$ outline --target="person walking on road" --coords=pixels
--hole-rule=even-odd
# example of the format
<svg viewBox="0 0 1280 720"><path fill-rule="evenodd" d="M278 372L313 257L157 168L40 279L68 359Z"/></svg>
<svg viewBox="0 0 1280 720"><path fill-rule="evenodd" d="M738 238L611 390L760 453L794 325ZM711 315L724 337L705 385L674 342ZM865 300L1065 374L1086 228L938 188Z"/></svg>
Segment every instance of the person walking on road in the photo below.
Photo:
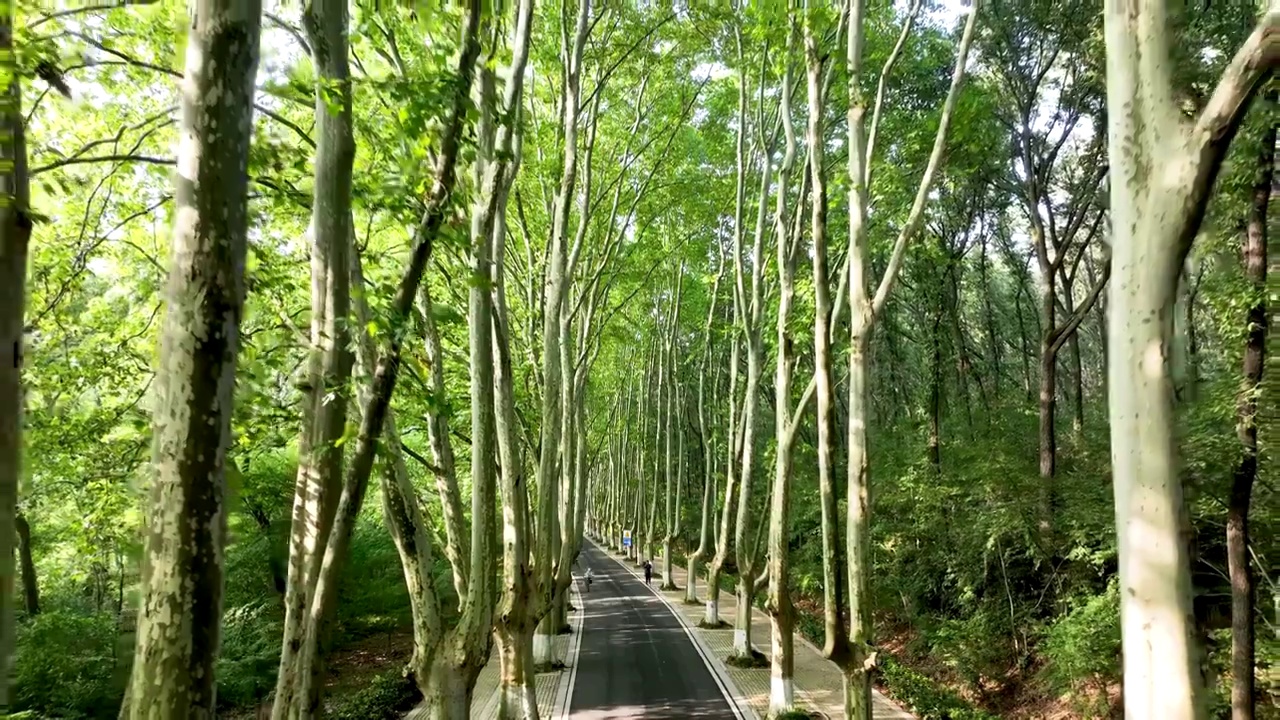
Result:
<svg viewBox="0 0 1280 720"><path fill-rule="evenodd" d="M593 573L591 568L587 568L584 576L586 588L586 592L590 593L590 589L593 579Z"/></svg>
<svg viewBox="0 0 1280 720"><path fill-rule="evenodd" d="M650 560L646 560L644 564L644 569L645 579L646 585L651 585L652 574L654 569Z"/></svg>

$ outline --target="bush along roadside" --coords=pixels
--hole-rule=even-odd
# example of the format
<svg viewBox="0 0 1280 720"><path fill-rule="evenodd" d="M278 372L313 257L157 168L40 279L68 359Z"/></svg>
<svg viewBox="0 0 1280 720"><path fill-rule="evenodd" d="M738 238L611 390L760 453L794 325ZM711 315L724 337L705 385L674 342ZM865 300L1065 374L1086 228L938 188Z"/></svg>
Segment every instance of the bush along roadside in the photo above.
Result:
<svg viewBox="0 0 1280 720"><path fill-rule="evenodd" d="M880 666L876 681L876 688L923 720L1000 720L999 716L977 707L940 683L906 666L882 649L879 654ZM814 613L796 607L796 631L819 648L824 643L822 618ZM722 592L733 594L737 577L729 573L721 574ZM763 610L765 597L763 593L756 596L756 606Z"/></svg>

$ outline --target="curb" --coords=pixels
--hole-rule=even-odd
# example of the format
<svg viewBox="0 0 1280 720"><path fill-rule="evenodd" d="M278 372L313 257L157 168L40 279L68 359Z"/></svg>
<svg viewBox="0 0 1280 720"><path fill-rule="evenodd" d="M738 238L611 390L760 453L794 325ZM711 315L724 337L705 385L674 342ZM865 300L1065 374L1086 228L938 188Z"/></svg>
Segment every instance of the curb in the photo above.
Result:
<svg viewBox="0 0 1280 720"><path fill-rule="evenodd" d="M682 613L658 590L646 584L647 589L661 601L675 617L713 677L735 716L741 720L758 720L758 716L750 706L741 692L732 681L722 661L715 655L698 634L690 625ZM643 583L643 577L634 570L599 546L592 540L592 545L603 553L613 562L624 569Z"/></svg>
<svg viewBox="0 0 1280 720"><path fill-rule="evenodd" d="M567 681L563 670L558 681L555 699L552 706L551 717L556 720L568 720L570 707L579 664L578 660L582 640L585 611L578 588L578 579L574 577L571 584L569 601L577 608L570 626L573 637L569 645L564 662L568 674Z"/></svg>

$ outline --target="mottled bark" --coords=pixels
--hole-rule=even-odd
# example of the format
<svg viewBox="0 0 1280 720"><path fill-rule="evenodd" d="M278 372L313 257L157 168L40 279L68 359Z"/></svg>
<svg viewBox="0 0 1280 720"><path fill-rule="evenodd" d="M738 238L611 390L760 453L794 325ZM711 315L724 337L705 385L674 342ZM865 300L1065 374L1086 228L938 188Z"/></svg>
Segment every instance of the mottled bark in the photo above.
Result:
<svg viewBox="0 0 1280 720"><path fill-rule="evenodd" d="M245 289L243 277L247 243L247 165L252 123L252 102L258 59L261 7L257 0L197 0L192 11L181 94L181 112L171 266L166 292L166 313L161 335L153 420L153 476L148 509L137 638L131 679L121 713L121 718L215 718L216 709L216 660L219 647L223 584L223 554L226 537L225 464L230 441L236 359Z"/></svg>
<svg viewBox="0 0 1280 720"><path fill-rule="evenodd" d="M510 80L504 91L501 112L509 124L500 132L498 146L510 159L495 193L489 197L494 209L492 229L492 259L493 317L490 325L494 358L494 428L500 471L501 497L501 587L494 619L494 635L498 645L500 662L500 701L497 715L503 720L537 720L537 711L530 634L532 628L531 583L528 492L524 472L525 465L515 412L514 381L510 343L510 329L506 295L506 205L512 183L519 168L522 146L520 127L524 77L530 43L533 0L519 0L512 44L513 53Z"/></svg>
<svg viewBox="0 0 1280 720"><path fill-rule="evenodd" d="M274 720L303 717L319 700L300 694L301 676L322 672L322 651L310 658L299 654L307 631L308 610L314 602L315 583L341 491L343 448L352 361L349 345L351 201L352 169L355 152L347 45L347 6L340 0L314 0L303 6L302 21L317 72L314 94L316 139L311 236L311 346L303 400L303 425L299 443L299 460L293 507L285 604L285 625L273 712Z"/></svg>
<svg viewBox="0 0 1280 720"><path fill-rule="evenodd" d="M569 44L561 49L564 68L563 95L561 99L563 142L562 173L554 201L551 236L547 248L545 290L542 306L543 320L540 366L542 377L539 456L536 474L538 492L535 549L536 615L540 620L534 645L536 663L547 663L550 659L551 637L558 629L549 614L559 594L560 574L556 572L561 540L558 509L562 500L557 465L562 428L564 368L561 357L561 313L567 291L568 235L569 219L577 177L581 71L583 50L588 32L591 0L579 0L572 39L563 38ZM566 5L562 11L567 14L572 11Z"/></svg>
<svg viewBox="0 0 1280 720"><path fill-rule="evenodd" d="M664 442L663 453L663 473L665 480L665 532L662 539L663 569L661 588L665 590L678 590L674 578L672 543L679 535L679 482L677 477L673 485L673 470L677 460L673 453L673 434L683 434L682 419L677 415L676 338L679 321L679 311L683 290L684 268L682 263L677 270L675 294L669 308L664 369L666 381L658 389L665 399L662 408L664 419L660 427Z"/></svg>
<svg viewBox="0 0 1280 720"><path fill-rule="evenodd" d="M298 650L299 662L296 697L308 699L307 705L295 711L301 717L310 717L319 712L323 679L318 661L320 639L336 596L341 571L373 468L375 452L381 438L397 378L404 337L403 333L391 333L378 359L367 400L361 403L361 419L352 457L344 478L342 491L316 579L313 597L307 609L306 631ZM471 2L463 26L458 72L460 81L455 87L434 172L434 179L421 221L415 231L413 249L392 303L390 321L393 326L406 321L419 288L434 241L445 218L454 186L459 143L475 62L479 52L478 32L480 11L478 2Z"/></svg>
<svg viewBox="0 0 1280 720"><path fill-rule="evenodd" d="M710 292L711 301L703 331L703 344L698 383L697 413L698 431L702 449L703 488L699 524L699 540L697 548L687 558L685 602L691 604L698 602L696 587L700 563L706 558L712 547L712 526L714 515L716 480L712 460L715 451L712 433L708 425L707 410L707 380L710 373L713 350L712 327L716 318L720 287L727 265L721 256L716 278Z"/></svg>
<svg viewBox="0 0 1280 720"><path fill-rule="evenodd" d="M19 73L10 73L9 85L0 96L3 130L0 134L0 156L5 164L0 169L0 257L0 713L9 711L13 655L15 648L13 543L16 536L15 518L22 467L23 393L21 380L23 359L26 270L32 222L29 212L29 181ZM10 3L0 13L0 50L12 58L14 8ZM24 583L28 581L24 561Z"/></svg>
<svg viewBox="0 0 1280 720"><path fill-rule="evenodd" d="M744 230L746 180L747 80L740 30L735 33L737 59L738 101L735 156L736 164L734 232L732 248L734 273L733 291L733 322L730 333L728 415L725 495L716 535L716 551L708 568L708 595L704 623L715 628L721 623L718 612L720 592L719 578L733 541L730 523L735 514L736 493L739 476L738 454L740 446L739 428L741 424L738 400L738 381L740 353L745 337L740 330L747 312L741 265L741 248Z"/></svg>
<svg viewBox="0 0 1280 720"><path fill-rule="evenodd" d="M874 321L881 314L905 256L906 247L920 229L924 210L945 149L948 131L961 88L978 12L978 2L971 8L957 52L956 62L928 163L922 175L911 210L896 239L889 262L872 296L868 275L869 238L867 228L873 141L863 137L866 102L861 84L866 15L865 0L852 0L848 18L847 55L849 104L847 113L849 196L849 303L850 315L847 522L847 556L849 592L850 656L843 665L846 679L845 717L871 720L871 674L877 658L872 643L870 572L869 486L867 452L867 425L869 418L869 340ZM881 76L892 66L892 56Z"/></svg>
<svg viewBox="0 0 1280 720"><path fill-rule="evenodd" d="M767 211L773 172L773 138L766 139L764 127L756 127L762 147L756 218L750 254L750 286L747 285L742 230L735 230L734 257L736 286L743 308L738 329L745 339L747 368L741 415L742 444L738 462L738 503L734 537L738 573L737 584L738 611L735 617L733 656L746 659L752 655L751 616L759 558L759 544L752 541L752 523L757 521L752 503L755 481L757 417L764 351L761 329L764 309L763 283L764 247L768 223ZM761 103L765 77L761 75ZM783 86L780 91L787 94L791 88Z"/></svg>
<svg viewBox="0 0 1280 720"><path fill-rule="evenodd" d="M1159 0L1107 1L1104 11L1107 92L1113 267L1117 282L1111 284L1108 305L1108 391L1119 568L1125 715L1179 720L1203 717L1208 709L1193 618L1190 558L1186 540L1188 520L1177 463L1169 361L1176 290L1181 267L1197 234L1221 163L1250 100L1280 60L1275 34L1280 28L1280 10L1270 9L1228 65L1202 112L1192 121L1185 118L1173 92L1174 65L1168 48L1171 26L1168 8Z"/></svg>
<svg viewBox="0 0 1280 720"><path fill-rule="evenodd" d="M826 138L824 128L826 89L821 80L825 59L817 44L821 30L816 28L814 10L807 8L803 25L806 65L808 112L806 145L809 149L808 173L812 190L810 220L815 308L814 332L815 358L814 388L816 395L817 452L821 514L824 616L824 634L823 655L839 664L845 660L848 649L844 618L843 574L840 565L836 492L834 482L835 395L831 346L833 315L839 308L831 300L827 240L827 198L824 149Z"/></svg>
<svg viewBox="0 0 1280 720"><path fill-rule="evenodd" d="M796 201L795 225L791 229L787 211L789 179L795 163L796 141L791 113L790 93L799 31L798 17L792 15L789 24L779 112L785 140L783 157L779 167L773 222L776 245L775 259L779 283L776 322L775 379L775 471L770 502L766 572L768 587L767 609L771 625L771 677L769 711L773 716L794 710L794 662L793 643L794 609L789 589L789 568L791 487L796 429L803 416L806 399L792 411L791 388L794 360L794 344L788 327L795 295L795 275L799 242L804 226L800 221L810 177L805 173Z"/></svg>

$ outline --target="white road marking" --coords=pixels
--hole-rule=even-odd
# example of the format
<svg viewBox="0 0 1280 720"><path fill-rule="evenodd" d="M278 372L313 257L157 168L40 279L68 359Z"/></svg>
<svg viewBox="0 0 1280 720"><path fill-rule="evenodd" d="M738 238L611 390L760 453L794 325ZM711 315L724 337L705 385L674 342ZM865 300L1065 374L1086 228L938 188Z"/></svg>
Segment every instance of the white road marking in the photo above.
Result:
<svg viewBox="0 0 1280 720"><path fill-rule="evenodd" d="M645 585L647 589L663 602L678 622L712 676L735 717L741 720L758 720L758 717L732 682L723 664L695 633L681 612L658 590L650 585ZM593 541L592 546L618 565L622 567L643 584L643 577L634 570L597 546Z"/></svg>

